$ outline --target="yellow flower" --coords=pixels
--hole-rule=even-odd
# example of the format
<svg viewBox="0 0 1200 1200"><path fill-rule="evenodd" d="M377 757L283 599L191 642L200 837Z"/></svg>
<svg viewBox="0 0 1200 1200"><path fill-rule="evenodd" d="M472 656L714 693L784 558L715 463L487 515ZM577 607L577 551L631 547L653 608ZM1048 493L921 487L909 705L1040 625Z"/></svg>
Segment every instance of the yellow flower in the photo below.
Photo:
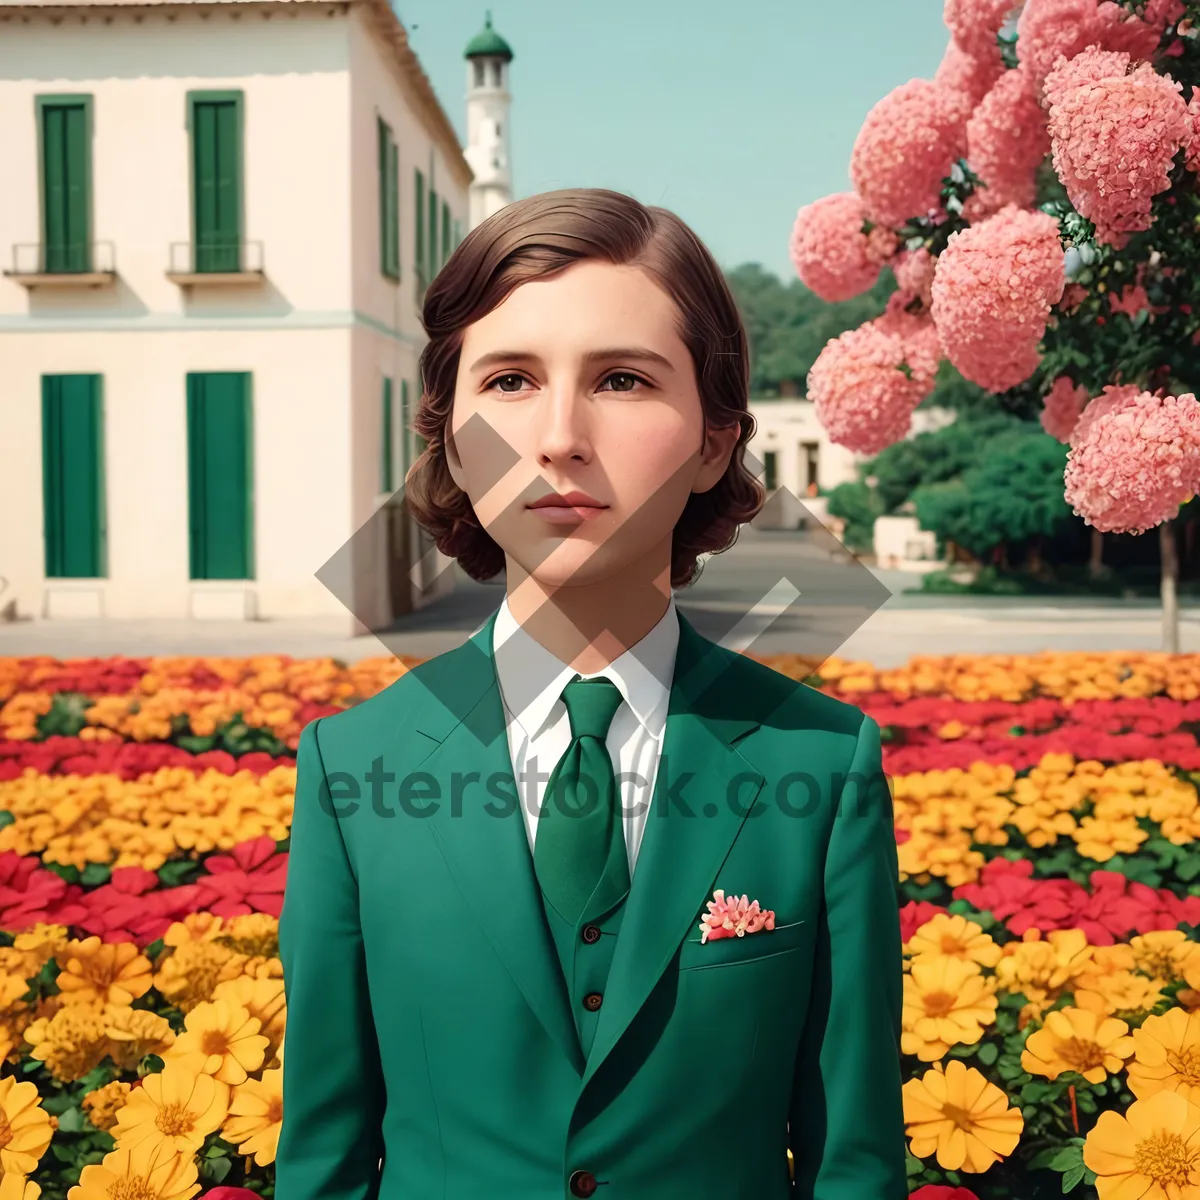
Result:
<svg viewBox="0 0 1200 1200"><path fill-rule="evenodd" d="M996 967L997 982L1008 991L1023 994L1038 1009L1055 999L1072 984L1075 978L1090 965L1092 951L1082 930L1052 930L1044 941L1036 930L1027 931L1021 942L1007 943L1003 948L1003 956Z"/></svg>
<svg viewBox="0 0 1200 1200"><path fill-rule="evenodd" d="M80 1079L99 1064L109 1051L109 1042L105 1031L106 1021L102 1014L84 1006L63 1008L51 1017L42 1017L31 1023L24 1033L25 1040L31 1045L31 1057L44 1063L53 1076L66 1083Z"/></svg>
<svg viewBox="0 0 1200 1200"><path fill-rule="evenodd" d="M40 1096L36 1084L30 1081L17 1081L11 1076L0 1079L0 1172L27 1175L34 1171L51 1142L53 1131L50 1115L40 1107Z"/></svg>
<svg viewBox="0 0 1200 1200"><path fill-rule="evenodd" d="M1001 949L978 924L956 914L938 913L915 932L906 947L914 962L942 955L975 962L984 967L994 967L1002 955Z"/></svg>
<svg viewBox="0 0 1200 1200"><path fill-rule="evenodd" d="M982 1038L983 1026L994 1024L997 1002L988 981L981 976L978 965L973 962L943 956L914 962L904 978L902 1050L927 1062L938 1060L955 1044L973 1044Z"/></svg>
<svg viewBox="0 0 1200 1200"><path fill-rule="evenodd" d="M935 1153L939 1165L946 1170L980 1173L1014 1151L1025 1125L1020 1109L1010 1105L1006 1094L974 1068L969 1068L960 1059L950 1059L943 1072L940 1064L919 1077L908 1080L903 1087L904 1116L912 1154L919 1159Z"/></svg>
<svg viewBox="0 0 1200 1200"><path fill-rule="evenodd" d="M1162 1090L1176 1091L1196 1105L1200 1105L1200 1012L1189 1012L1174 1007L1165 1014L1147 1017L1142 1026L1134 1031L1135 1056L1127 1071L1129 1088L1138 1099L1145 1099Z"/></svg>
<svg viewBox="0 0 1200 1200"><path fill-rule="evenodd" d="M259 1020L261 1027L259 1032L269 1039L270 1048L268 1053L276 1051L282 1042L286 1020L286 1004L285 987L282 978L252 977L248 975L242 975L234 979L225 981L217 985L213 993L213 1000L227 1000L243 1006L251 1016Z"/></svg>
<svg viewBox="0 0 1200 1200"><path fill-rule="evenodd" d="M1129 942L1137 967L1149 976L1164 983L1184 978L1184 972L1196 959L1197 943L1190 941L1185 933L1178 930L1159 930L1133 937Z"/></svg>
<svg viewBox="0 0 1200 1200"><path fill-rule="evenodd" d="M1096 979L1093 986L1087 987L1078 984L1073 994L1076 1006L1097 1013L1127 1019L1150 1010L1163 998L1160 982L1132 972L1116 972L1109 976Z"/></svg>
<svg viewBox="0 0 1200 1200"><path fill-rule="evenodd" d="M244 957L208 938L182 942L172 953L161 958L154 979L154 986L170 1001L186 1013L199 1004L212 998L213 991L221 979L223 969L233 963L240 975Z"/></svg>
<svg viewBox="0 0 1200 1200"><path fill-rule="evenodd" d="M239 1154L253 1155L258 1166L266 1166L274 1162L282 1123L282 1069L264 1071L261 1080L249 1079L234 1089L227 1120L222 1128L222 1137L238 1147Z"/></svg>
<svg viewBox="0 0 1200 1200"><path fill-rule="evenodd" d="M41 1186L20 1174L4 1172L0 1176L0 1200L39 1200L41 1193Z"/></svg>
<svg viewBox="0 0 1200 1200"><path fill-rule="evenodd" d="M148 959L132 943L103 943L97 935L81 941L69 942L66 952L67 958L56 981L66 1004L87 1004L102 1008L105 1004L128 1005L145 994L152 985L152 967Z"/></svg>
<svg viewBox="0 0 1200 1200"><path fill-rule="evenodd" d="M1109 1074L1117 1074L1134 1051L1134 1039L1128 1036L1129 1026L1123 1021L1078 1008L1067 1007L1047 1014L1044 1027L1029 1035L1021 1057L1021 1064L1027 1072L1054 1080L1063 1072L1074 1071L1092 1083L1102 1083Z"/></svg>
<svg viewBox="0 0 1200 1200"><path fill-rule="evenodd" d="M278 919L262 912L235 916L230 920L227 929L217 937L224 944L235 951L252 957L272 958L277 956L279 951L278 932Z"/></svg>
<svg viewBox="0 0 1200 1200"><path fill-rule="evenodd" d="M140 1088L135 1088L118 1116L118 1123L111 1132L119 1148L137 1148L149 1145L160 1145L173 1152L190 1155L200 1148L206 1136L217 1129L228 1113L229 1087L208 1075L198 1074L185 1063L169 1062L161 1073L146 1076Z"/></svg>
<svg viewBox="0 0 1200 1200"><path fill-rule="evenodd" d="M119 1070L132 1071L148 1054L163 1056L176 1041L176 1035L166 1019L152 1012L124 1007L110 1006L106 1012L106 1034L111 1043L110 1053Z"/></svg>
<svg viewBox="0 0 1200 1200"><path fill-rule="evenodd" d="M69 1190L66 1200L190 1200L202 1189L198 1179L198 1170L191 1154L179 1154L160 1144L152 1146L148 1144L134 1150L120 1146L106 1155L101 1164L83 1166L79 1183Z"/></svg>
<svg viewBox="0 0 1200 1200"><path fill-rule="evenodd" d="M1132 1103L1123 1115L1111 1110L1102 1111L1087 1137L1083 1149L1083 1164L1097 1174L1096 1184L1099 1200L1122 1200L1126 1197L1195 1200L1200 1196L1200 1109L1177 1092L1164 1090Z"/></svg>
<svg viewBox="0 0 1200 1200"><path fill-rule="evenodd" d="M132 1090L131 1084L118 1080L114 1080L108 1084L96 1089L84 1096L81 1103L93 1126L99 1130L108 1131L116 1124L119 1112L126 1102Z"/></svg>
<svg viewBox="0 0 1200 1200"><path fill-rule="evenodd" d="M217 1000L200 1004L191 1010L185 1020L185 1030L164 1057L167 1061L187 1061L196 1071L211 1075L223 1083L234 1085L244 1082L250 1073L261 1069L270 1040L260 1033L261 1023L239 1004L228 1000Z"/></svg>

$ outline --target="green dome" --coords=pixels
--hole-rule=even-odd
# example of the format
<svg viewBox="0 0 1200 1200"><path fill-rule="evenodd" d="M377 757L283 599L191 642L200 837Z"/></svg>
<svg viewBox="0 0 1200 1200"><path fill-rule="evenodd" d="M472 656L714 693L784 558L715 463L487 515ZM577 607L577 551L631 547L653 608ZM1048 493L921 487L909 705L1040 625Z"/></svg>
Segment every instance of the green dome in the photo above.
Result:
<svg viewBox="0 0 1200 1200"><path fill-rule="evenodd" d="M477 57L498 57L510 62L515 55L509 45L492 27L491 12L486 13L485 27L471 40L466 49L464 57L469 59Z"/></svg>

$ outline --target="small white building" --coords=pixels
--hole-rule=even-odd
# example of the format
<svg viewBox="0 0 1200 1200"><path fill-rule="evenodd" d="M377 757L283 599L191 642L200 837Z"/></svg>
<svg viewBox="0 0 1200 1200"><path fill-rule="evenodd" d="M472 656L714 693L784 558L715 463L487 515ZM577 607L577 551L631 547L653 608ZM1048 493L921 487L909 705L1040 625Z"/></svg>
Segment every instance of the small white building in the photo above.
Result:
<svg viewBox="0 0 1200 1200"><path fill-rule="evenodd" d="M0 574L7 616L273 617L347 614L344 601L373 629L410 608L443 565L394 499L417 449L408 421L419 394L420 305L425 287L468 228L471 167L388 0L6 0L0 7L0 122L4 148L0 218ZM343 565L345 595L333 595L314 574L370 521ZM414 586L406 566L421 560L429 573Z"/></svg>
<svg viewBox="0 0 1200 1200"><path fill-rule="evenodd" d="M762 465L762 481L770 499L780 488L802 502L807 498L816 498L818 490L827 491L858 478L860 465L870 457L858 454L832 441L817 416L814 402L802 397L750 399L750 409L756 421L756 432L748 444L748 450ZM910 436L942 427L954 419L954 412L939 408L919 409L914 413ZM794 528L794 519L802 516L791 503L782 504L777 501L769 507L769 520ZM824 512L824 504L810 507L819 518Z"/></svg>

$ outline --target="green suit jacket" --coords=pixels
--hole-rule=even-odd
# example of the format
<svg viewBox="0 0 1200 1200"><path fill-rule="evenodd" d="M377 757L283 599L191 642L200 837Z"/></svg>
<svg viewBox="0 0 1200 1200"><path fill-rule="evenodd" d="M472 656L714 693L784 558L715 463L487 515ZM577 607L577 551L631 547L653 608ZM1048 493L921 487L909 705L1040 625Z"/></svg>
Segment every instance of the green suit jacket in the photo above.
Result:
<svg viewBox="0 0 1200 1200"><path fill-rule="evenodd" d="M590 1054L584 1059L540 897L514 781L492 651L492 621L459 648L422 663L369 701L307 725L301 737L287 884L279 931L287 1000L282 1129L276 1162L277 1200L565 1200L594 1191L600 1200L906 1200L899 1041L902 989L897 853L877 724L860 711L701 637L683 617L660 766ZM715 889L756 900L776 913L775 930L700 943L699 921Z"/></svg>

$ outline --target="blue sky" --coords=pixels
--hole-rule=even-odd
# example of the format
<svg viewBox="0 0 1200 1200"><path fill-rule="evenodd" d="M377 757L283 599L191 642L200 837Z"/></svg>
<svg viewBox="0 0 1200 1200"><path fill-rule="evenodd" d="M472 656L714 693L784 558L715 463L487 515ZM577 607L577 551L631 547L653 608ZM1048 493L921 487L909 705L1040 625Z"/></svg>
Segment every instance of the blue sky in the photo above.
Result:
<svg viewBox="0 0 1200 1200"><path fill-rule="evenodd" d="M790 279L787 240L796 211L804 203L849 187L848 164L853 141L869 108L892 88L916 76L931 77L948 42L940 0L745 0L611 0L595 5L573 0L490 0L494 27L512 46L514 188L516 197L565 186L606 186L672 209L694 228L725 267L753 260ZM463 49L482 24L489 0L394 0L397 10L446 110L463 139L466 78Z"/></svg>

